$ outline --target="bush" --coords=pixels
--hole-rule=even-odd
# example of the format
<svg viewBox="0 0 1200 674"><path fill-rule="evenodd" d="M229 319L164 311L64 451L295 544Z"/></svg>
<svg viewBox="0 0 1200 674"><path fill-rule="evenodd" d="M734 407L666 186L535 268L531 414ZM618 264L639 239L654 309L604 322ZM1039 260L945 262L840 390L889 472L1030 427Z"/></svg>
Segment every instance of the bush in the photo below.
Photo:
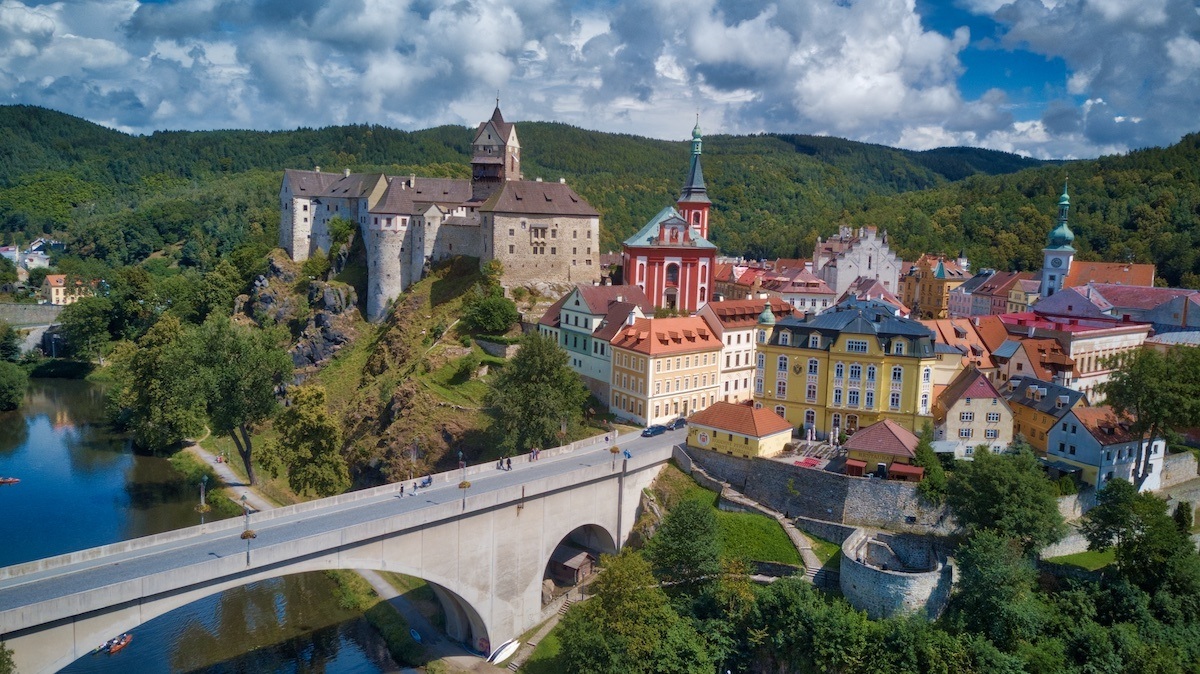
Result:
<svg viewBox="0 0 1200 674"><path fill-rule="evenodd" d="M5 361L0 361L0 411L16 410L23 402L28 382L28 376L23 368L13 363Z"/></svg>
<svg viewBox="0 0 1200 674"><path fill-rule="evenodd" d="M516 305L510 300L501 295L493 294L471 300L465 309L463 319L469 329L478 332L493 334L504 334L520 317Z"/></svg>

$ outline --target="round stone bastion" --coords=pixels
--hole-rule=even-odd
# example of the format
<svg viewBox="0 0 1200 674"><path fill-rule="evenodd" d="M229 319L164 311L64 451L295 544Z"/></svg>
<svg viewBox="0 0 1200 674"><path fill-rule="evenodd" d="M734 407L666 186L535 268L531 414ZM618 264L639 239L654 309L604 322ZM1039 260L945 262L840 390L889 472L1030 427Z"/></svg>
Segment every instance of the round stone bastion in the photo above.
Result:
<svg viewBox="0 0 1200 674"><path fill-rule="evenodd" d="M932 620L941 613L949 597L953 579L952 568L925 537L905 534L871 533L857 528L843 543L840 567L840 587L845 598L857 609L864 610L873 619L922 612Z"/></svg>

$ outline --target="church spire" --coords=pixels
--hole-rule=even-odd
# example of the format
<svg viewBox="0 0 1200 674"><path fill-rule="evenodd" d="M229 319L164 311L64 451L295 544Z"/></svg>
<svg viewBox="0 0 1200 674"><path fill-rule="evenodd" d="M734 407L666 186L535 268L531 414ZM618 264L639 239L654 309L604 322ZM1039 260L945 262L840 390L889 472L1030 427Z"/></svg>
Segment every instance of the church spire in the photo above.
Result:
<svg viewBox="0 0 1200 674"><path fill-rule="evenodd" d="M677 204L681 214L692 228L697 230L702 238L707 238L708 228L708 213L711 203L708 197L701 164L702 135L699 123L699 113L692 134L692 149L689 173Z"/></svg>
<svg viewBox="0 0 1200 674"><path fill-rule="evenodd" d="M1068 224L1068 217L1070 205L1070 199L1068 193L1068 184L1065 179L1063 191L1058 203L1058 212L1057 225L1050 234L1048 248L1061 249L1073 248L1074 235Z"/></svg>

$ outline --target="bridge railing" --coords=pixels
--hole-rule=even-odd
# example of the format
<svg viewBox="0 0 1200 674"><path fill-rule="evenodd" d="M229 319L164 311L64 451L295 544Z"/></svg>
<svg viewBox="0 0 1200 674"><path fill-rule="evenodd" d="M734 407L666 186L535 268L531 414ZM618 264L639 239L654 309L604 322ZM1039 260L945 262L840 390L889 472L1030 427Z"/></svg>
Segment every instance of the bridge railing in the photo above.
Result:
<svg viewBox="0 0 1200 674"><path fill-rule="evenodd" d="M0 580L13 578L172 543L214 532L238 529L243 526L241 519L235 517L129 540L0 568ZM251 520L259 522L300 514L327 507L347 504L379 496L399 493L401 482L376 487L254 513ZM430 475L434 484L457 484L463 477L487 473L496 469L494 464L490 462ZM608 436L601 434L558 447L541 450L540 457L553 457L583 448L592 447L618 438L614 432ZM513 457L515 461L530 461L530 452ZM404 481L405 486L412 481Z"/></svg>

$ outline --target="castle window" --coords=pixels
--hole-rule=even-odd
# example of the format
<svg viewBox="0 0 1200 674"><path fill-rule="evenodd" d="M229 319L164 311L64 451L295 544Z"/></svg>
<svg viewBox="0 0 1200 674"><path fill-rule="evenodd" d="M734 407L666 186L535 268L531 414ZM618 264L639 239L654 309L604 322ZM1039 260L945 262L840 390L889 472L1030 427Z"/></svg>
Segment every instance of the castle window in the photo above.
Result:
<svg viewBox="0 0 1200 674"><path fill-rule="evenodd" d="M302 211L307 212L308 210L308 205L304 203Z"/></svg>
<svg viewBox="0 0 1200 674"><path fill-rule="evenodd" d="M573 239L577 239L578 238L577 234L578 234L577 230L572 230L572 237Z"/></svg>
<svg viewBox="0 0 1200 674"><path fill-rule="evenodd" d="M515 252L515 246L513 245L509 245L509 252L510 254L514 254Z"/></svg>
<svg viewBox="0 0 1200 674"><path fill-rule="evenodd" d="M555 255L556 253L556 247L551 247L551 255Z"/></svg>
<svg viewBox="0 0 1200 674"><path fill-rule="evenodd" d="M577 248L573 247L572 250L572 255L578 254L577 253Z"/></svg>
<svg viewBox="0 0 1200 674"><path fill-rule="evenodd" d="M508 232L509 236L514 236L515 234L515 229L513 228L509 228Z"/></svg>

